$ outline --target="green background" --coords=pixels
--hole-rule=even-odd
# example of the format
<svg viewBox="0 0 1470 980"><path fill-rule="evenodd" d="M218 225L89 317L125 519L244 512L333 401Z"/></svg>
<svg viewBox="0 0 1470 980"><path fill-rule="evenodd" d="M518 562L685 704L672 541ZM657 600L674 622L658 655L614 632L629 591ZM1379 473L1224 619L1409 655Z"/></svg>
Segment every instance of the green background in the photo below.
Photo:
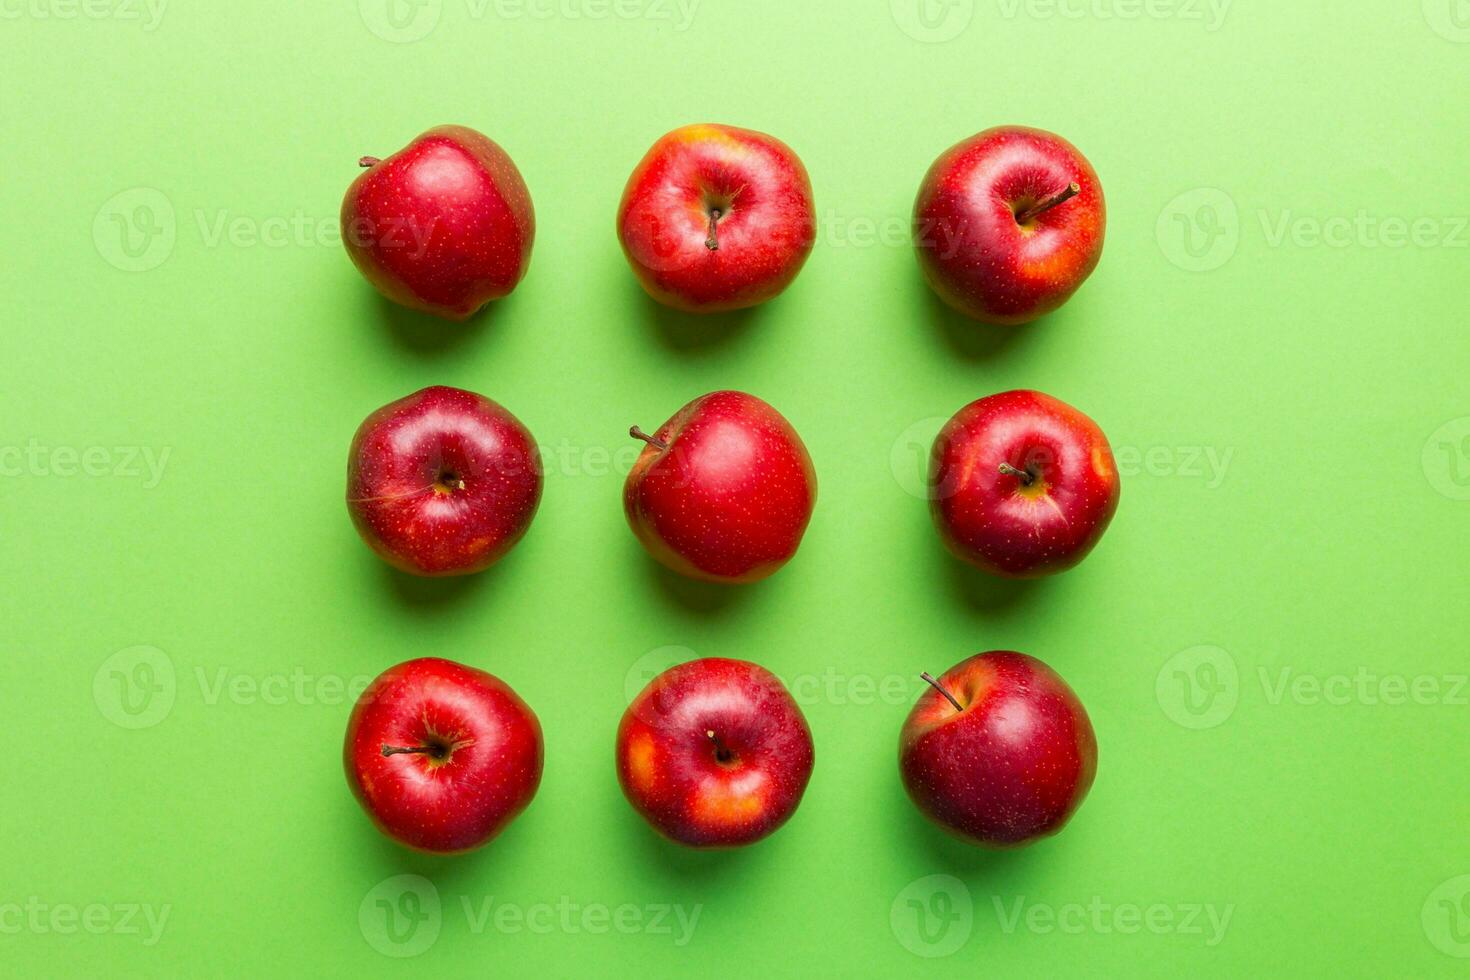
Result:
<svg viewBox="0 0 1470 980"><path fill-rule="evenodd" d="M5 616L0 692L11 740L0 839L0 970L13 975L352 974L429 969L476 975L1018 973L1462 975L1470 963L1470 711L1465 698L1470 465L1467 314L1470 17L1464 3L1237 0L1217 23L1208 6L1115 1L934 3L926 29L911 3L702 0L688 23L662 0L558 0L549 17L462 0L405 6L397 35L381 1L170 3L157 21L119 0L31 0L3 8L5 328L0 334L0 556ZM983 127L1016 121L1056 130L1084 149L1104 181L1111 220L1102 265L1068 307L1028 329L995 332L948 316L923 287L902 231L921 175L940 150ZM529 700L546 730L546 778L532 807L492 846L452 861L412 855L379 838L346 790L338 754L350 703L341 690L407 658L434 653L491 669ZM992 647L1026 650L1056 666L1088 705L1101 743L1097 786L1065 834L1023 852L989 855L951 842L923 823L901 794L894 754L918 674ZM625 268L612 227L622 183L650 142L675 125L708 120L761 128L790 142L810 169L823 228L808 266L786 295L749 315L697 322L653 307ZM690 854L658 841L619 796L612 739L629 687L679 655L749 657L793 683L814 731L818 765L800 811L780 834L742 853ZM391 575L356 538L342 506L347 441L372 408L434 382L475 388L515 411L548 453L545 500L527 539L491 573L447 586ZM971 399L1016 386L1044 389L1093 415L1118 450L1125 482L1120 512L1098 551L1073 573L1028 587L995 587L944 554L913 485L939 422ZM642 555L619 511L629 423L656 426L691 397L725 386L765 396L803 433L821 479L819 506L797 560L767 583L726 593L672 581ZM479 127L512 153L533 192L539 227L530 274L515 294L468 327L443 324L385 307L330 238L359 154L385 154L445 121ZM402 875L422 875L442 903L439 917L388 920ZM692 939L654 922L654 907L698 907ZM169 909L160 935L117 906ZM643 917L629 935L606 925L625 903Z"/></svg>

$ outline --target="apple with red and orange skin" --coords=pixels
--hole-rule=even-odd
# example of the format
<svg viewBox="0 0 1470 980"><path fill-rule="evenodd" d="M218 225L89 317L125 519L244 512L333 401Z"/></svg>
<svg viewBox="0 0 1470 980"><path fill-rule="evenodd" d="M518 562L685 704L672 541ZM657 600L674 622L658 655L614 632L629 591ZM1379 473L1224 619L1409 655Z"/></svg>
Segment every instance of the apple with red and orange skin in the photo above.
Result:
<svg viewBox="0 0 1470 980"><path fill-rule="evenodd" d="M1100 540L1116 511L1120 496L1120 480L1109 443L1100 428L1086 414L1052 397L1032 390L1015 390L982 398L962 408L940 431L931 454L928 488L933 519L942 540L954 555L996 576L1034 579L1066 570L1080 562Z"/></svg>
<svg viewBox="0 0 1470 980"><path fill-rule="evenodd" d="M471 574L484 570L504 556L526 534L543 492L540 455L529 431L507 410L482 395L451 387L435 385L375 410L360 426L350 447L346 496L349 513L362 539L384 560L404 572L429 577Z"/></svg>
<svg viewBox="0 0 1470 980"><path fill-rule="evenodd" d="M799 158L784 142L763 133L726 125L700 124L678 128L658 140L631 174L620 203L617 225L622 248L639 282L653 299L672 308L695 313L723 312L758 305L781 293L796 277L812 249L816 234L815 213L809 177Z"/></svg>
<svg viewBox="0 0 1470 980"><path fill-rule="evenodd" d="M802 798L813 768L814 754L810 730L798 705L776 677L755 663L708 657L676 666L657 676L633 701L621 720L615 745L618 780L628 801L659 833L678 843L697 848L727 848L753 844L774 832L792 816Z"/></svg>
<svg viewBox="0 0 1470 980"><path fill-rule="evenodd" d="M341 210L342 238L353 263L384 297L403 306L456 321L468 319L489 302L511 293L528 268L535 232L534 212L529 191L516 165L500 146L479 132L462 126L440 126L423 133L402 150L384 159L362 157L359 164L365 168L348 189Z"/></svg>
<svg viewBox="0 0 1470 980"><path fill-rule="evenodd" d="M934 162L921 184L914 211L916 250L925 280L946 303L966 316L997 325L1020 325L1060 307L1094 271L1102 253L1107 215L1101 186L1093 167L1075 146L1055 134L1019 125L989 129L950 148Z"/></svg>
<svg viewBox="0 0 1470 980"><path fill-rule="evenodd" d="M410 848L433 853L458 853L479 847L499 834L532 801L541 780L544 754L541 728L532 710L504 683L489 673L442 658L421 658L392 667L374 680L357 701L348 724L344 747L344 762L349 786L366 813L383 833Z"/></svg>
<svg viewBox="0 0 1470 980"><path fill-rule="evenodd" d="M935 678L923 675L932 686L919 697L901 731L898 762L906 792L921 812L950 833L972 843L995 848L1016 848L1057 833L1077 810L1094 781L1097 764L1096 738L1085 709L1068 684L1040 660L1017 652L998 651L975 655Z"/></svg>
<svg viewBox="0 0 1470 980"><path fill-rule="evenodd" d="M813 511L816 495L816 474L803 442L788 421L770 405L755 396L735 391L718 391L693 400L650 435L635 426L629 432L647 444L627 477L624 493L625 512L631 528L649 553L668 568L687 576L720 583L749 583L768 577L795 555Z"/></svg>

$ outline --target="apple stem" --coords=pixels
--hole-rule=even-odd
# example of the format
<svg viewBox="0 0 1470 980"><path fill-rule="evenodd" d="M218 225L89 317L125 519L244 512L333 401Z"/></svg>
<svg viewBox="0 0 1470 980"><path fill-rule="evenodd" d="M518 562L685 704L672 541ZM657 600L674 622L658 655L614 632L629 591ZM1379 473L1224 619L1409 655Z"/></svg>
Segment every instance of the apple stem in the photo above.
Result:
<svg viewBox="0 0 1470 980"><path fill-rule="evenodd" d="M923 672L920 676L925 681L932 686L944 696L954 707L958 711L962 712L964 708L953 695L944 688L937 679L927 672Z"/></svg>
<svg viewBox="0 0 1470 980"><path fill-rule="evenodd" d="M1014 476L1021 481L1024 486L1031 486L1035 480L1035 476L1026 470L1018 469L1005 462L999 465L999 472L1004 475Z"/></svg>
<svg viewBox="0 0 1470 980"><path fill-rule="evenodd" d="M668 449L668 444L662 440L656 437L643 432L639 426L635 425L630 428L629 433L631 437L642 440L658 450L663 451Z"/></svg>
<svg viewBox="0 0 1470 980"><path fill-rule="evenodd" d="M359 159L359 166L363 168L369 168L376 165L381 162L380 159L372 156L364 156Z"/></svg>
<svg viewBox="0 0 1470 980"><path fill-rule="evenodd" d="M1025 224L1054 207L1068 200L1080 192L1080 185L1072 181L1068 186L1028 208L1016 216L1017 223Z"/></svg>
<svg viewBox="0 0 1470 980"><path fill-rule="evenodd" d="M706 735L711 741L715 747L716 753L716 759L721 762L726 762L730 760L731 755L713 730L706 730Z"/></svg>
<svg viewBox="0 0 1470 980"><path fill-rule="evenodd" d="M429 747L420 746L414 747L406 747L390 746L386 744L382 746L382 755L386 757L401 754L434 754L435 750Z"/></svg>
<svg viewBox="0 0 1470 980"><path fill-rule="evenodd" d="M708 235L705 244L710 251L718 251L719 245L717 231L717 224L723 213L721 209L716 208L710 211L709 215L708 230Z"/></svg>

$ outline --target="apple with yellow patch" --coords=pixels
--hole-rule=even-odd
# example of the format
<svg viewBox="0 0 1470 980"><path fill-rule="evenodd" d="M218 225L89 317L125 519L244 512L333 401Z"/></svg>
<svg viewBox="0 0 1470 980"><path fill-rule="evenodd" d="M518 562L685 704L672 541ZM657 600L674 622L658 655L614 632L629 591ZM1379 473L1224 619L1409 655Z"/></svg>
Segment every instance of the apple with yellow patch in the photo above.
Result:
<svg viewBox="0 0 1470 980"><path fill-rule="evenodd" d="M1101 184L1091 164L1076 147L1056 134L1024 126L1005 126L988 129L950 148L937 159L924 178L914 208L914 236L920 267L927 282L947 304L970 317L996 325L1021 325L1052 311L1067 301L1095 269L1103 249L1106 213Z"/></svg>
<svg viewBox="0 0 1470 980"><path fill-rule="evenodd" d="M779 829L795 812L811 776L814 757L810 730L798 705L778 678L756 664L733 659L705 658L676 666L655 677L626 710L617 734L616 765L619 781L629 802L657 831L675 842L697 848L727 848L753 844Z"/></svg>
<svg viewBox="0 0 1470 980"><path fill-rule="evenodd" d="M761 132L720 124L697 124L678 128L659 139L632 172L619 205L617 231L626 257L641 286L656 302L690 313L716 313L752 307L779 295L795 278L811 252L816 234L816 216L809 176L797 154L781 140Z"/></svg>
<svg viewBox="0 0 1470 980"><path fill-rule="evenodd" d="M1095 422L1079 410L1051 396L1032 390L1013 390L980 399L962 408L944 427L933 445L928 480L931 513L941 538L954 555L990 573L1010 578L1036 578L1071 569L1091 552L1112 520L1120 498L1120 480L1108 440Z"/></svg>

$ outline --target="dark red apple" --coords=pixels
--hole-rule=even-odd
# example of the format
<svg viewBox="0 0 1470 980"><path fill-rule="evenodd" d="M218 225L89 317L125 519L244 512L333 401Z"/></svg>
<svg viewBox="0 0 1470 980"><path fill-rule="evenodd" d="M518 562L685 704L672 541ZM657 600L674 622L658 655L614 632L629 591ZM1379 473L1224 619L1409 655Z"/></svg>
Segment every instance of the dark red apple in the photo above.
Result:
<svg viewBox="0 0 1470 980"><path fill-rule="evenodd" d="M1021 846L1058 832L1076 811L1093 783L1097 762L1096 739L1087 714L1071 688L1044 663L1022 653L999 651L972 656L936 679L923 674L933 687L920 696L902 728L898 760L904 786L915 805L939 826L973 843L1000 848Z"/></svg>
<svg viewBox="0 0 1470 980"><path fill-rule="evenodd" d="M509 411L482 395L450 387L429 387L374 411L358 428L349 453L346 499L349 513L360 535L380 557L402 571L425 576L462 575L481 571L500 560L526 532L541 500L542 484L540 457L530 433Z"/></svg>
<svg viewBox="0 0 1470 980"><path fill-rule="evenodd" d="M656 830L677 843L703 848L744 846L758 841L782 826L796 810L812 773L814 755L810 731L798 705L778 679L757 664L709 657L676 666L655 677L626 710L618 730L616 756L618 779L629 802Z"/></svg>
<svg viewBox="0 0 1470 980"><path fill-rule="evenodd" d="M1037 391L1017 390L982 398L964 407L945 425L934 443L930 464L929 489L932 516L942 540L953 554L992 574L1016 578L1035 578L1071 569L1098 543L1116 511L1121 485L1109 443L1100 428L1081 411Z"/></svg>
<svg viewBox="0 0 1470 980"><path fill-rule="evenodd" d="M759 304L781 293L797 275L812 249L816 231L814 206L808 174L796 154L781 141L763 133L724 125L704 124L681 127L658 140L631 174L619 207L618 232L625 253L640 283L655 300L673 308L698 313L734 310Z"/></svg>
<svg viewBox="0 0 1470 980"><path fill-rule="evenodd" d="M1018 326L1060 307L1092 273L1100 258L1105 234L1105 207L1101 185L1090 163L1075 147L1057 135L1028 127L1008 126L987 130L950 148L934 162L922 183L915 206L914 227L919 264L928 283L947 304L966 315L993 324Z"/></svg>
<svg viewBox="0 0 1470 980"><path fill-rule="evenodd" d="M428 852L451 853L473 849L491 840L532 801L541 780L544 753L541 730L535 714L505 683L483 671L440 658L421 658L390 668L371 683L354 706L347 729L343 755L348 783L364 810L383 833L409 847Z"/></svg>
<svg viewBox="0 0 1470 980"><path fill-rule="evenodd" d="M536 227L530 194L515 164L497 144L478 132L462 126L442 126L427 131L397 153L382 160L364 156L359 163L367 169L349 187L340 212L343 241L356 267L385 297L400 305L454 320L466 320L486 304L511 292L527 271Z"/></svg>
<svg viewBox="0 0 1470 980"><path fill-rule="evenodd" d="M690 402L650 436L635 426L630 433L647 443L626 480L624 495L625 513L636 536L655 558L678 573L705 580L729 583L750 583L771 575L795 554L812 514L816 493L816 475L805 447L794 429L773 407L753 395L721 390Z"/></svg>

